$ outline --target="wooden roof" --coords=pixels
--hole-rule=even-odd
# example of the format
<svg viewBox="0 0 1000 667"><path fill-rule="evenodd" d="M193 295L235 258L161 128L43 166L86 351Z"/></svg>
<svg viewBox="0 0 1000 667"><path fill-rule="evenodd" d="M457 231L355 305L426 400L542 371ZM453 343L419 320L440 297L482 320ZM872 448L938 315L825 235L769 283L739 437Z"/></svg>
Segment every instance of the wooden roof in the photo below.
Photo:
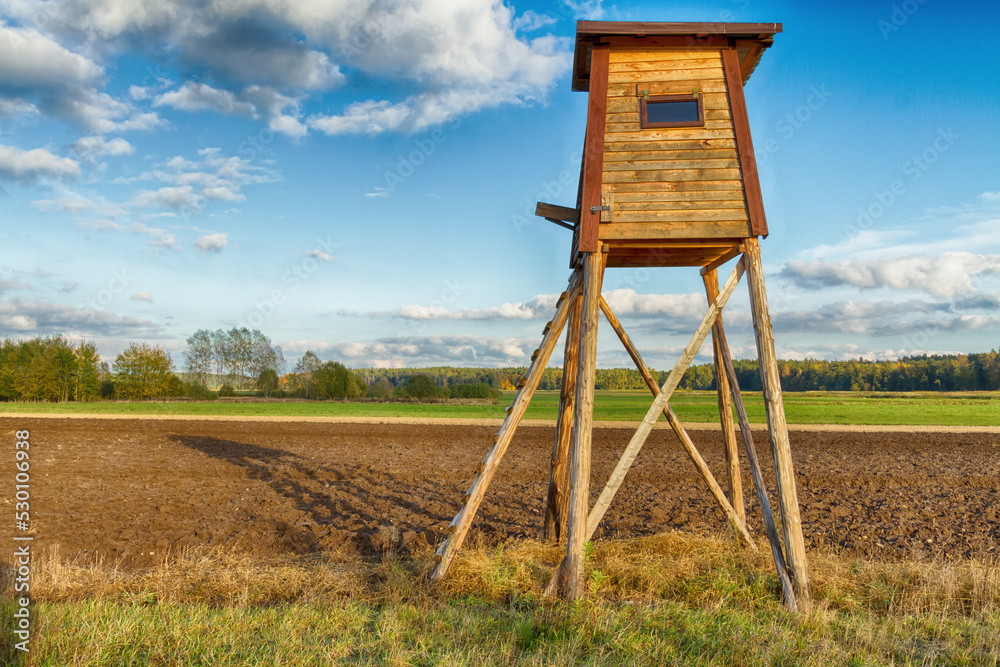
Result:
<svg viewBox="0 0 1000 667"><path fill-rule="evenodd" d="M671 23L578 21L574 59L572 90L577 91L589 91L590 61L592 46L597 43L608 42L612 44L635 46L645 43L651 48L665 47L736 46L744 85L759 61L764 50L772 44L774 35L782 30L782 23L719 23L675 22Z"/></svg>

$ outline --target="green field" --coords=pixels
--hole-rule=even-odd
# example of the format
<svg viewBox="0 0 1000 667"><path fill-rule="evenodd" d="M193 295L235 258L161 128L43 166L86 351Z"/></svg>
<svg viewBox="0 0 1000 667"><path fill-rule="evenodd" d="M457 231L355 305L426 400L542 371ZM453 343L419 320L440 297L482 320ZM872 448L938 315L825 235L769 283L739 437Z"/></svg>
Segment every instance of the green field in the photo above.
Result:
<svg viewBox="0 0 1000 667"><path fill-rule="evenodd" d="M924 425L1000 425L1000 392L978 392L948 393L928 392L901 394L833 392L785 393L786 418L791 424ZM0 413L175 415L396 417L451 418L503 418L505 407L513 400L514 392L506 392L503 400L494 404L459 405L446 403L425 404L409 403L287 402L245 403L220 401L127 403L111 402L83 403L0 403ZM632 391L598 391L595 402L595 419L606 421L640 421L651 403L650 394ZM715 422L718 418L716 399L714 392L678 391L670 403L683 422ZM557 391L538 391L526 414L526 419L555 419L559 396ZM765 423L761 394L748 392L745 396L750 421Z"/></svg>

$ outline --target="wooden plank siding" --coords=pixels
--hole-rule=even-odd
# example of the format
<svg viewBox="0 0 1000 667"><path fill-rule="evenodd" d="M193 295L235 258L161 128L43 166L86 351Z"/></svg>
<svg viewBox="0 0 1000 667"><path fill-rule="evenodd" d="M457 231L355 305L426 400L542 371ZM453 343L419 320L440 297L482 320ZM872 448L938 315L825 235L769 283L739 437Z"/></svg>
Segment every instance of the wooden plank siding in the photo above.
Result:
<svg viewBox="0 0 1000 667"><path fill-rule="evenodd" d="M609 266L642 265L643 255L651 250L630 245L644 240L662 247L655 265L689 265L714 260L750 234L750 215L743 183L743 169L721 49L651 49L611 47L608 61L602 188L612 206L610 221L600 223L600 240L610 245ZM639 100L644 90L651 95L699 93L705 110L704 127L641 129ZM685 239L719 239L720 248L690 248L674 246Z"/></svg>

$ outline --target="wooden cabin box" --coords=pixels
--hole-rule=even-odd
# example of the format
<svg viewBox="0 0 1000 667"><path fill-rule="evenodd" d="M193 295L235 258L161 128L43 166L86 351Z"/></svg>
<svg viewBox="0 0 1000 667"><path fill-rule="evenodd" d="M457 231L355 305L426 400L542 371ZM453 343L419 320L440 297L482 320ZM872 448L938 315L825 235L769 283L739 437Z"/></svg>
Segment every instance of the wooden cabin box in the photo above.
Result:
<svg viewBox="0 0 1000 667"><path fill-rule="evenodd" d="M608 266L704 266L737 253L741 239L768 235L742 88L781 24L633 24L579 22L575 57L574 90L589 90L588 122L573 254L596 250L599 243L608 253Z"/></svg>

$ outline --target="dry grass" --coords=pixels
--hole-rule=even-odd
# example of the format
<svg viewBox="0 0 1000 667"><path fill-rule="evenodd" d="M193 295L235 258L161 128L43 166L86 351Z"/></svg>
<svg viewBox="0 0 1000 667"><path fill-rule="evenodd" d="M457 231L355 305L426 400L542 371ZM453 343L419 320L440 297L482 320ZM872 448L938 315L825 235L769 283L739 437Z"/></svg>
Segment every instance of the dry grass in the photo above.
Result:
<svg viewBox="0 0 1000 667"><path fill-rule="evenodd" d="M433 563L430 551L403 560L390 553L378 561L311 559L259 562L236 551L200 550L180 553L147 571L123 571L108 563L88 566L64 562L53 552L36 564L33 588L39 621L33 665L201 664L489 664L854 664L912 664L997 665L1000 652L1000 569L996 562L882 563L845 559L828 553L810 553L814 608L807 614L788 614L780 604L780 590L766 549L755 555L726 541L670 533L654 537L597 543L587 557L588 599L575 605L545 601L541 594L561 549L530 540L499 547L469 545L460 555L447 582L431 588L426 580Z"/></svg>

